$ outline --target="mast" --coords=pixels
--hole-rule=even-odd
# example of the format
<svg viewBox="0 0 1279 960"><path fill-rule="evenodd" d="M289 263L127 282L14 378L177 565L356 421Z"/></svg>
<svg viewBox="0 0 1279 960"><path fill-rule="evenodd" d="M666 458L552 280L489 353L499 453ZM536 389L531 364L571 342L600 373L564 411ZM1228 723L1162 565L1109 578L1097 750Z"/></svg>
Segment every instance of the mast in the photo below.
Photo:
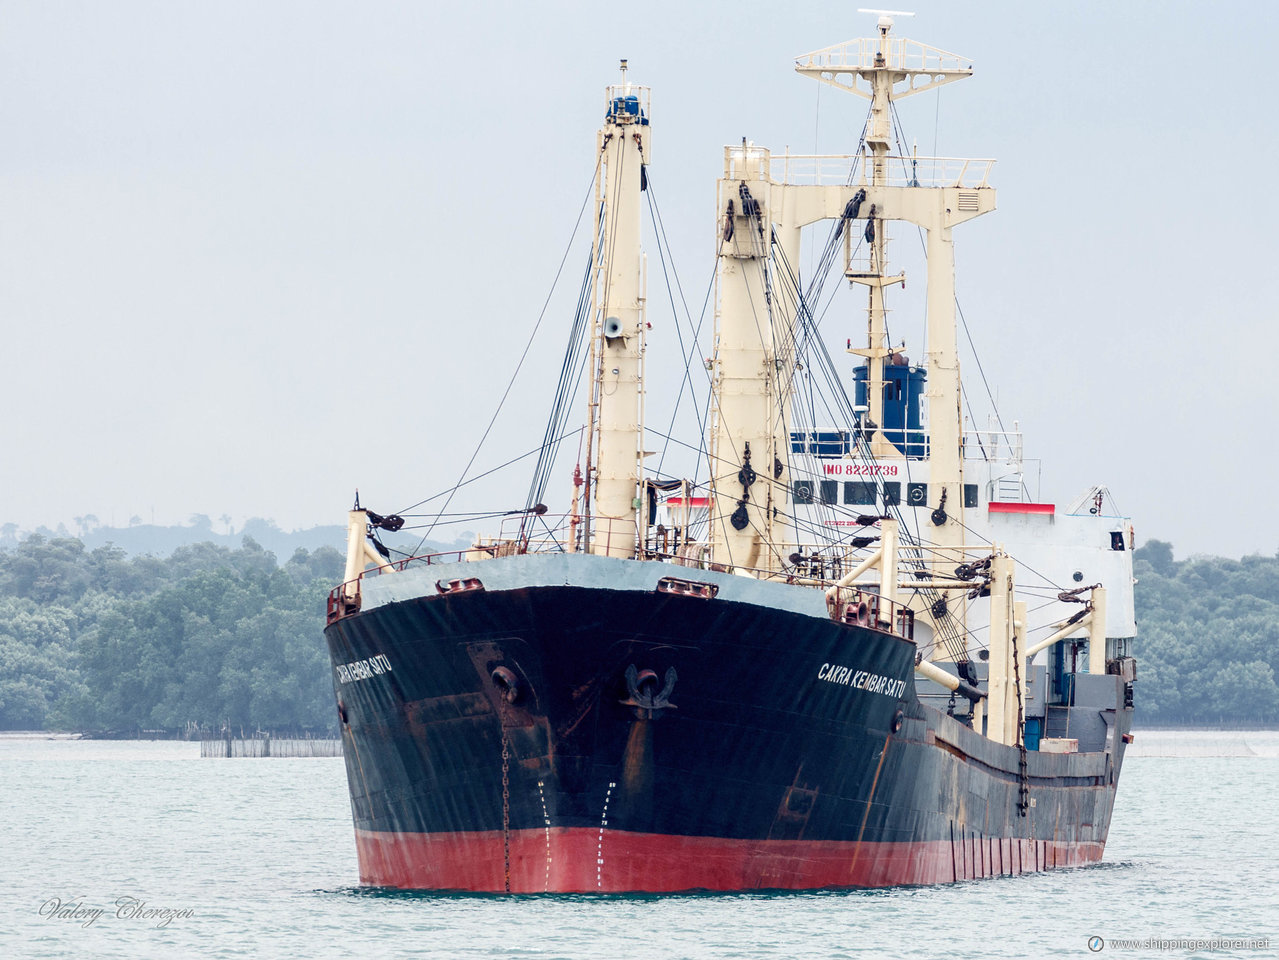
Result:
<svg viewBox="0 0 1279 960"><path fill-rule="evenodd" d="M884 361L893 352L887 341L884 286L904 281L905 273L888 277L886 254L888 232L874 203L865 211L867 226L862 235L868 242L870 250L865 271L854 270L851 261L854 230L848 230L845 234L847 268L846 275L850 282L865 285L868 290L867 326L867 346L850 348L847 352L867 358L867 407L866 416L872 451L875 456L894 456L898 453L881 431L884 424ZM871 154L869 160L871 186L880 187L888 186L888 159L892 130L891 106L894 77L885 67L891 53L888 35L892 20L885 16L879 21L879 41L870 78L871 92L871 111L865 143Z"/></svg>
<svg viewBox="0 0 1279 960"><path fill-rule="evenodd" d="M884 363L894 352L885 336L883 287L904 280L904 274L888 277L885 264L886 220L905 220L927 232L927 330L928 470L925 496L906 505L926 509L928 527L924 537L935 545L933 571L940 574L962 560L965 538L962 457L963 430L956 332L953 226L995 209L995 192L986 182L991 161L889 157L893 101L972 75L972 67L955 54L892 35L893 18L886 11L862 11L880 14L877 38L851 40L797 58L797 72L872 101L866 144L870 156L863 173L866 195L859 216L868 219L869 262L863 271L849 264L847 277L870 288L867 344L851 351L867 358L867 410L864 416L873 422L871 452L877 457L904 457L884 434ZM851 188L829 196L830 187L787 185L789 191L828 191L828 195L797 203L797 225L832 216ZM930 619L927 608L916 611Z"/></svg>
<svg viewBox="0 0 1279 960"><path fill-rule="evenodd" d="M640 195L644 187L642 170L648 159L648 88L633 85L626 81L627 61L621 60L622 82L607 88L606 118L597 138L600 161L596 181L597 210L601 211L600 229L596 231L595 272L595 311L592 423L596 452L593 468L594 522L591 526L590 551L600 555L629 558L636 555L642 464L643 385L642 368L646 329L642 272Z"/></svg>
<svg viewBox="0 0 1279 960"><path fill-rule="evenodd" d="M713 563L768 572L780 567L780 550L772 537L780 501L775 492L784 471L785 418L781 379L787 356L785 325L773 299L769 271L772 231L770 153L743 140L740 146L725 148L725 175L718 181L719 237L718 273L719 301L716 336L710 454L712 507L710 529Z"/></svg>

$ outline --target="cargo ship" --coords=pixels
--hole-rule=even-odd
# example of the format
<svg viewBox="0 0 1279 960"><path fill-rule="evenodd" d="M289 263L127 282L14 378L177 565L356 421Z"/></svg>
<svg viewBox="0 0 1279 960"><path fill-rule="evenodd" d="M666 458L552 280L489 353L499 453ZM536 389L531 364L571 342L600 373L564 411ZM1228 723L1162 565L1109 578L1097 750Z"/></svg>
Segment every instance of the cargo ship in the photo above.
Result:
<svg viewBox="0 0 1279 960"><path fill-rule="evenodd" d="M705 431L693 439L701 475L672 477L646 465L645 380L649 331L641 222L654 127L649 90L623 78L607 88L596 142L594 223L590 259L553 410L564 417L580 369L587 394L581 461L562 484L568 508L556 517L541 503L561 425L552 423L526 504L497 532L456 553L396 557L379 534L400 529L404 517L351 509L346 578L328 597L327 628L362 883L397 888L505 893L733 891L937 884L1091 864L1102 858L1133 714L1132 528L1101 484L1063 505L1042 500L1018 430L965 424L957 344L953 228L995 209L990 161L896 155L895 101L972 75L966 59L895 35L886 14L874 35L797 57L797 73L867 99L870 108L855 152L846 156L777 155L746 140L726 148L717 197L714 347L709 359L685 352L686 386L706 385ZM927 254L923 362L888 338L886 300L906 274L888 267L888 225L917 226ZM827 274L865 294L865 339L820 330L816 299ZM804 231L819 223L828 231L814 279L799 279ZM853 356L851 371L832 360L828 339Z"/></svg>

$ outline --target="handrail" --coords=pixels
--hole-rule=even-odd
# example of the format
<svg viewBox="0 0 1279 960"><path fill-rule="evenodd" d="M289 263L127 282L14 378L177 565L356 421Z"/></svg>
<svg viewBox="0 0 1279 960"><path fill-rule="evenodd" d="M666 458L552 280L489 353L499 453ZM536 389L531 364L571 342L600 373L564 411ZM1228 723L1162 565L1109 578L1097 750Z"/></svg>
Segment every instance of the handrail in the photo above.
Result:
<svg viewBox="0 0 1279 960"><path fill-rule="evenodd" d="M884 185L902 187L989 189L989 178L996 160L992 158L975 158L887 155L881 158L873 158L860 154L796 154L784 153L769 155L770 175L774 181L790 184L846 185L865 185L867 163L874 159L886 178Z"/></svg>
<svg viewBox="0 0 1279 960"><path fill-rule="evenodd" d="M810 72L814 70L837 73L865 70L879 67L883 38L860 37L795 57L794 62L797 70ZM905 37L887 37L887 54L882 63L891 69L925 73L971 73L971 61L964 57Z"/></svg>
<svg viewBox="0 0 1279 960"><path fill-rule="evenodd" d="M749 575L761 579L824 590L838 585L841 579L858 565L858 552L874 552L878 541L856 549L848 542L823 545L779 542L773 548L790 562L781 570L718 563L711 561L708 543L680 538L678 543L664 545L647 536L645 542L636 544L636 556L686 570L700 569ZM567 538L525 536L482 538L469 548L400 558L362 571L359 576L336 586L328 596L326 622L331 623L360 610L359 584L369 576L403 572L411 567L482 561L511 555L568 553ZM967 547L949 547L944 550L946 557L958 561L969 555L984 556L990 547L983 545ZM567 531L574 515L542 515L552 533ZM913 613L909 625L900 620L901 614L895 612L889 621L898 635L913 637ZM856 583L841 589L861 592ZM584 518L578 514L578 530Z"/></svg>

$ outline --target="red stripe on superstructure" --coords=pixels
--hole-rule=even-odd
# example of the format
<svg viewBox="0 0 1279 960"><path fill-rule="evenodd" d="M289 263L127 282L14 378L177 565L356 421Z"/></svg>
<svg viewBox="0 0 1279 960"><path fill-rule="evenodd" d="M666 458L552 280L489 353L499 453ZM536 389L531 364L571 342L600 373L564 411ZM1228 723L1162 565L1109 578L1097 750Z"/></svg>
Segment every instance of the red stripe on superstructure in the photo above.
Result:
<svg viewBox="0 0 1279 960"><path fill-rule="evenodd" d="M1055 504L1028 503L1018 502L997 502L993 501L988 504L989 513L1012 513L1042 515L1055 515Z"/></svg>
<svg viewBox="0 0 1279 960"><path fill-rule="evenodd" d="M804 889L932 884L1092 863L1102 858L1103 844L1095 842L1065 843L1027 839L966 836L950 840L915 842L863 842L847 841L755 840L671 836L582 828L553 828L510 831L510 893L665 892L692 890ZM373 885L412 889L502 892L506 890L502 832L498 831L430 834L355 831L361 882Z"/></svg>

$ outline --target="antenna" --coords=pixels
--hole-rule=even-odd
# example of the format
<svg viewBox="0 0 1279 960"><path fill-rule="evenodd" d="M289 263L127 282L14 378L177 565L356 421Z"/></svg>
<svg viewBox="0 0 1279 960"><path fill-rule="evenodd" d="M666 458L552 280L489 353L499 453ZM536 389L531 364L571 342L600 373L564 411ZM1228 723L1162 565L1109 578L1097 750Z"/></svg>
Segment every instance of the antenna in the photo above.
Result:
<svg viewBox="0 0 1279 960"><path fill-rule="evenodd" d="M912 17L916 14L912 12L896 11L866 8L859 8L857 13L871 14L875 14L879 15L878 27L882 33L886 33L893 25L893 17L899 16Z"/></svg>

